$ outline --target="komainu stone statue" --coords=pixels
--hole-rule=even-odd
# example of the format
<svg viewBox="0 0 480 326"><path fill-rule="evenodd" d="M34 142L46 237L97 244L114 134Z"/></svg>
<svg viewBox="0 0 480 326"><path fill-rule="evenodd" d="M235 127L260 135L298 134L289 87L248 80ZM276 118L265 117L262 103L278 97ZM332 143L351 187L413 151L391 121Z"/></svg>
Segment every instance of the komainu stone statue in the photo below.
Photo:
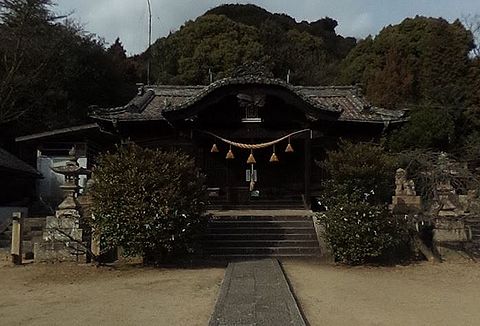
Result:
<svg viewBox="0 0 480 326"><path fill-rule="evenodd" d="M408 180L406 170L400 168L396 170L395 179L395 194L392 198L392 209L397 212L402 211L409 212L413 211L417 211L421 209L421 201L420 196L416 196L415 184L413 180Z"/></svg>
<svg viewBox="0 0 480 326"><path fill-rule="evenodd" d="M416 196L415 185L413 180L407 180L406 175L406 171L403 169L399 168L396 172L395 179L395 186L396 184L395 195L397 196L401 196L405 195L410 196Z"/></svg>

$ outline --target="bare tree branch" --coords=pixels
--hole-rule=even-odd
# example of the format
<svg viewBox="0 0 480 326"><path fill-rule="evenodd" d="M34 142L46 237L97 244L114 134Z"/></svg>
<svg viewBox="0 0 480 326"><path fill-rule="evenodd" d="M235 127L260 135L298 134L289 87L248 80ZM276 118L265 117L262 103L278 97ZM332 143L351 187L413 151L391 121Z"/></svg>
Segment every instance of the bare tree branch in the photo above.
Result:
<svg viewBox="0 0 480 326"><path fill-rule="evenodd" d="M473 57L480 57L480 14L469 14L465 15L462 15L461 20L461 21L466 28L472 33L474 40L475 44L475 48L473 49L471 53Z"/></svg>

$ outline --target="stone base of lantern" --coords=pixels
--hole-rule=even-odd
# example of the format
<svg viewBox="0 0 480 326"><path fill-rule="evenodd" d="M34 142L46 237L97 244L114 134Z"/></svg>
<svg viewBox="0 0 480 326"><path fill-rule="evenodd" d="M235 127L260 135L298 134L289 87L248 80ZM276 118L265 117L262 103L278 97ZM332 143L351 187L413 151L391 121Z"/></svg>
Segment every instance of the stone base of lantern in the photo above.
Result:
<svg viewBox="0 0 480 326"><path fill-rule="evenodd" d="M83 230L80 228L79 221L80 216L78 211L74 209L57 211L55 216L50 216L46 218L46 226L43 235L43 241L34 245L34 254L35 262L59 261L80 262L87 262L87 255L85 251L87 244L83 240Z"/></svg>

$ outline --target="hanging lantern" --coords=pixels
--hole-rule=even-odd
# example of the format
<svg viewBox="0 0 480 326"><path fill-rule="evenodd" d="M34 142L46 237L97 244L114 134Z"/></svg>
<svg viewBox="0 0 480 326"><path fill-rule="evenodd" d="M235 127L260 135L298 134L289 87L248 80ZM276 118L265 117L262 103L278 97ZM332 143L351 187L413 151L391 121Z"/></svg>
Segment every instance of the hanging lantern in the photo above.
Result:
<svg viewBox="0 0 480 326"><path fill-rule="evenodd" d="M247 160L247 164L256 164L256 161L253 155L253 150L251 150L251 152Z"/></svg>
<svg viewBox="0 0 480 326"><path fill-rule="evenodd" d="M292 146L290 140L290 136L288 139L288 144L285 150L286 153L290 153L294 152L294 150Z"/></svg>
<svg viewBox="0 0 480 326"><path fill-rule="evenodd" d="M235 158L231 148L231 144L228 153L227 151L226 159L233 159Z"/></svg>
<svg viewBox="0 0 480 326"><path fill-rule="evenodd" d="M273 163L279 162L279 160L275 152L275 144L273 147L273 152L269 161Z"/></svg>
<svg viewBox="0 0 480 326"><path fill-rule="evenodd" d="M213 146L212 144L211 153L218 153L219 151L217 146L214 142Z"/></svg>

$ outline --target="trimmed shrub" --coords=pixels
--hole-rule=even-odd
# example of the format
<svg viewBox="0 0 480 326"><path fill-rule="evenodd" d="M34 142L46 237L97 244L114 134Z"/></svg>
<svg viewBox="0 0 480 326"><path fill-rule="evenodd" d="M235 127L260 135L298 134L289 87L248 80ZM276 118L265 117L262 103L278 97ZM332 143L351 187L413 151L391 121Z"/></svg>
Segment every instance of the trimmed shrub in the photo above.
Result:
<svg viewBox="0 0 480 326"><path fill-rule="evenodd" d="M344 263L354 265L391 260L393 255L402 244L408 241L408 236L406 230L403 226L401 221L397 221L386 206L371 204L365 198L361 198L359 194L353 195L341 194L337 194L336 197L329 201L327 206L328 210L317 215L319 222L323 228L325 239L332 250L335 260Z"/></svg>
<svg viewBox="0 0 480 326"><path fill-rule="evenodd" d="M407 230L401 221L397 221L387 208L386 204L389 200L394 188L395 158L384 151L382 147L374 144L341 142L338 150L329 152L326 160L322 165L330 176L330 180L324 182L322 192L319 200L325 211L317 215L319 222L322 225L326 242L331 248L336 261L354 265L372 262L379 262L392 259L398 248L408 240Z"/></svg>
<svg viewBox="0 0 480 326"><path fill-rule="evenodd" d="M341 141L338 150L327 152L327 158L322 164L336 188L335 192L341 191L345 193L360 192L371 194L370 199L382 203L389 201L394 188L394 178L396 167L395 158L384 150L381 146L370 143L354 143L346 141ZM325 189L331 191L334 189Z"/></svg>
<svg viewBox="0 0 480 326"><path fill-rule="evenodd" d="M145 149L135 145L122 147L115 153L102 155L94 175L94 183L92 190L94 218L92 222L95 230L101 234L101 240L104 246L109 247L122 246L126 256L141 255L148 262L156 261L192 250L195 236L204 228L206 221L204 216L205 204L204 178L187 155L177 151L169 152Z"/></svg>

